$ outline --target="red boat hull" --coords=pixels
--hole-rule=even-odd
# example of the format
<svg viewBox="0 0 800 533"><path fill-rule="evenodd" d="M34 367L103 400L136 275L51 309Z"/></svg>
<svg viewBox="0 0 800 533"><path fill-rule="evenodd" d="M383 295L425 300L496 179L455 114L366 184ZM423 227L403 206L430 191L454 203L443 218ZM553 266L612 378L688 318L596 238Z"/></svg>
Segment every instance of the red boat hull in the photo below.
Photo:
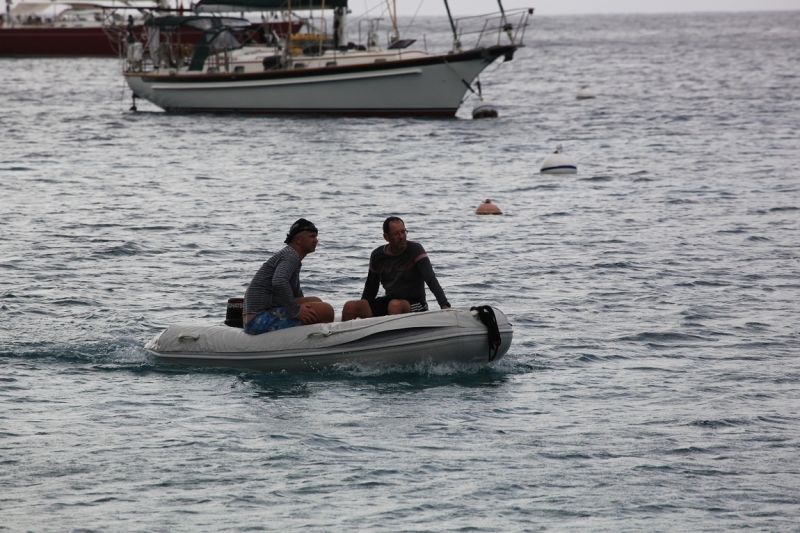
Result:
<svg viewBox="0 0 800 533"><path fill-rule="evenodd" d="M0 56L85 57L98 56L118 56L118 43L112 43L101 27L74 27L62 28L29 26L31 27L0 27Z"/></svg>

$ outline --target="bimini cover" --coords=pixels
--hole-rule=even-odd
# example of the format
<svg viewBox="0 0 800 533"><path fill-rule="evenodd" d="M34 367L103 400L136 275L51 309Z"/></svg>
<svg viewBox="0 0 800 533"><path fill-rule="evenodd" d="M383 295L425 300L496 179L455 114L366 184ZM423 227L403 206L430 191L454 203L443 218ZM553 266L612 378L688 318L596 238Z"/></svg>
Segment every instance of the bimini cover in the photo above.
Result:
<svg viewBox="0 0 800 533"><path fill-rule="evenodd" d="M486 331L486 327L467 309L449 309L426 312L297 327L258 335L247 335L242 329L222 326L173 325L148 343L144 348L158 354L179 353L211 354L250 353L269 353L287 351L324 349L356 341L375 334L413 329L450 328L473 330L477 332ZM501 327L508 324L504 316L498 312L498 323Z"/></svg>
<svg viewBox="0 0 800 533"><path fill-rule="evenodd" d="M224 12L259 11L283 11L289 9L290 5L290 0L200 0L195 6L195 12ZM306 1L291 3L292 10L308 10L323 9L346 8L348 4L348 0L304 0Z"/></svg>
<svg viewBox="0 0 800 533"><path fill-rule="evenodd" d="M176 29L183 26L191 27L203 31L215 28L231 28L238 29L250 27L251 23L248 19L230 17L194 16L167 16L150 18L145 21L144 25L148 27L154 27L170 29Z"/></svg>

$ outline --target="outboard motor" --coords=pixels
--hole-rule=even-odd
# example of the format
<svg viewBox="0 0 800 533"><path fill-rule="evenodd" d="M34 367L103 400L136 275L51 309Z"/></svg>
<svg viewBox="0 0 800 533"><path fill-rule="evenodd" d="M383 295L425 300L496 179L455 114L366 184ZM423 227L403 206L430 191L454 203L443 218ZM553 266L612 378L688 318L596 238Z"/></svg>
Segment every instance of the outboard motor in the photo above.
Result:
<svg viewBox="0 0 800 533"><path fill-rule="evenodd" d="M243 328L243 298L229 298L227 305L227 309L226 318L224 322L228 327Z"/></svg>

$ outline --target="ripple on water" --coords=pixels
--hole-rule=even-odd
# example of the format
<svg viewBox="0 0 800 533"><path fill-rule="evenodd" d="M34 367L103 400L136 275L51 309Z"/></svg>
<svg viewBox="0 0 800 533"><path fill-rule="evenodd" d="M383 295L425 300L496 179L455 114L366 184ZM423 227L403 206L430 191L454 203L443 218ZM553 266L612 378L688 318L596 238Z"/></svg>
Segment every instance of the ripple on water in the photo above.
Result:
<svg viewBox="0 0 800 533"><path fill-rule="evenodd" d="M800 519L796 472L798 354L798 195L797 106L792 104L797 12L605 17L540 17L531 44L483 82L484 94L504 107L499 121L470 121L471 96L455 120L167 115L140 101L140 113L129 113L114 59L4 61L4 142L0 165L0 302L1 425L6 503L2 524L12 530L80 529L117 530L135 509L139 530L281 529L394 531L416 529L496 531L538 529L651 530L656 516L683 530L791 530ZM289 222L303 215L321 228L318 250L303 260L303 289L332 303L337 310L362 294L370 251L383 243L381 223L389 214L400 215L425 247L450 301L461 307L491 301L510 317L516 337L506 357L492 366L418 365L381 369L350 364L308 375L181 367L158 362L142 346L169 323L221 323L228 296L241 295L258 266L282 246ZM560 143L579 161L578 175L539 174L538 163ZM423 21L427 44L449 46L449 23L443 18ZM473 210L488 196L507 214L478 218ZM597 88L594 101L574 100L583 83ZM545 82L541 72L560 73Z"/></svg>

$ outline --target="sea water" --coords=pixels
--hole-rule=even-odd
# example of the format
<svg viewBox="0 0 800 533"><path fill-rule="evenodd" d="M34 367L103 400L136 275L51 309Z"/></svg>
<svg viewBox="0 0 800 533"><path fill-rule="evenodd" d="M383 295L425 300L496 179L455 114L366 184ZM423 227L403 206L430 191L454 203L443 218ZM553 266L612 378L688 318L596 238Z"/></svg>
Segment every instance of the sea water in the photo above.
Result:
<svg viewBox="0 0 800 533"><path fill-rule="evenodd" d="M134 113L115 59L2 59L0 182L0 531L732 531L796 531L800 522L800 107L800 12L633 16L533 17L524 47L509 64L489 67L481 78L483 96L501 109L497 120L470 120L477 98L470 94L454 120L169 115L140 100ZM240 297L260 264L279 248L292 221L305 216L320 228L318 251L305 259L301 276L305 294L321 296L338 310L362 291L370 251L382 243L381 221L390 214L404 217L411 239L422 243L453 306L494 305L509 316L515 337L506 358L491 366L343 367L311 375L184 368L158 363L143 345L171 323L221 324L229 297ZM540 163L559 143L578 166L577 175L540 175ZM448 40L446 20L422 20L426 44ZM502 216L478 217L473 210L488 197L504 211ZM591 101L574 97L584 84L597 96Z"/></svg>

